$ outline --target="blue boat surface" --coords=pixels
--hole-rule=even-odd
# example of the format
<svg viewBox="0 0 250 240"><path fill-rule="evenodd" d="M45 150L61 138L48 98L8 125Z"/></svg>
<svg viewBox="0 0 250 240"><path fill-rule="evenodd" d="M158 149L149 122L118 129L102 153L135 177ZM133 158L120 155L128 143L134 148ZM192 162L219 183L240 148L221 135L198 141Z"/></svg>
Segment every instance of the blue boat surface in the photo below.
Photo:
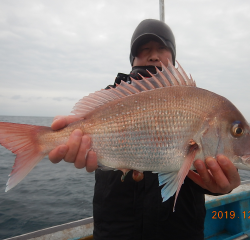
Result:
<svg viewBox="0 0 250 240"><path fill-rule="evenodd" d="M206 240L233 240L250 239L250 181L244 181L240 186L227 195L215 196L206 195L206 206L207 212L205 222L205 228L204 232ZM93 218L92 217L60 225L26 234L6 239L4 240L89 240L93 239Z"/></svg>
<svg viewBox="0 0 250 240"><path fill-rule="evenodd" d="M206 195L206 208L207 210L205 222L205 229L204 233L205 235L205 239L214 240L231 240L250 239L250 181L244 181L238 188L234 189L231 193L224 195L218 196L214 196Z"/></svg>

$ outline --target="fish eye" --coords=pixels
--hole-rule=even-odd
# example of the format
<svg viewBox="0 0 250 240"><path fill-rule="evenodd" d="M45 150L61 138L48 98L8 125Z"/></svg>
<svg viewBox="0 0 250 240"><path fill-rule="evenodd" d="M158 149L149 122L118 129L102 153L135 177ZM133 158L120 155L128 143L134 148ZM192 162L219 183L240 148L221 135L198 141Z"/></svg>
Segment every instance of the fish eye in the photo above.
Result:
<svg viewBox="0 0 250 240"><path fill-rule="evenodd" d="M243 135L244 131L242 124L238 121L236 122L234 122L232 127L231 132L233 137L239 137Z"/></svg>

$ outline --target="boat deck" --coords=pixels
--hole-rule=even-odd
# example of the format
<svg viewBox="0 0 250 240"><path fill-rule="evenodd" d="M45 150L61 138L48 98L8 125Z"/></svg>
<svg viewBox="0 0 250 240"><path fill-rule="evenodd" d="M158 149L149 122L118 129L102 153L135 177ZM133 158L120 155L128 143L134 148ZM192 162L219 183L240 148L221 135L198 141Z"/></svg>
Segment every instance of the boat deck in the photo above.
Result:
<svg viewBox="0 0 250 240"><path fill-rule="evenodd" d="M205 222L205 230L204 232L206 240L218 240L249 239L250 233L250 181L244 181L238 188L234 189L231 193L224 195L218 196L214 196L206 195L206 206L207 212Z"/></svg>

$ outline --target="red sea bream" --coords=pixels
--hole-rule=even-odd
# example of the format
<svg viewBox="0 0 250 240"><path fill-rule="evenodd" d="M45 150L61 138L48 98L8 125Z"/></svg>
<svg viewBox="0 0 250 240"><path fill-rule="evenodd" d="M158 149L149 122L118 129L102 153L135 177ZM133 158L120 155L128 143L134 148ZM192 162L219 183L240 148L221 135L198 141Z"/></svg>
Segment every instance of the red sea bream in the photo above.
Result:
<svg viewBox="0 0 250 240"><path fill-rule="evenodd" d="M162 189L162 196L164 201L171 197L176 191L176 198L189 169L194 169L193 164L194 160L224 154L234 163L237 168L249 169L250 155L250 129L248 123L234 105L227 99L212 92L196 87L194 81L188 77L180 65L176 68L169 62L167 67L162 65L162 72L157 69L156 74L151 74L152 78L144 78L140 80L131 79L131 84L123 82L115 88L100 91L93 93L79 101L74 108L73 113L85 119L72 123L62 130L54 131L47 127L0 122L0 144L10 150L17 155L14 166L7 183L6 192L17 184L33 169L36 164L58 145L66 143L70 134L74 129L79 128L86 134L90 135L92 140L92 149L96 152L99 166L104 169L120 169L125 173L131 169L141 172L146 171L152 171L159 175L159 185L165 185Z"/></svg>

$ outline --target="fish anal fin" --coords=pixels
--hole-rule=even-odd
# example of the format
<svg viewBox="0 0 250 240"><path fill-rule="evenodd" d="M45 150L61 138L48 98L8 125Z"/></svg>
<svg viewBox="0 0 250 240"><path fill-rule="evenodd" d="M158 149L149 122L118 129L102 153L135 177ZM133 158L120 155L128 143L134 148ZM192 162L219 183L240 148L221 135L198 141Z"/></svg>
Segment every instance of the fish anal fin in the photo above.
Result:
<svg viewBox="0 0 250 240"><path fill-rule="evenodd" d="M165 173L158 173L159 186L160 186L164 185L161 190L161 194L162 196L163 202L168 200L168 199L174 195L178 187L177 181L176 180L178 172L171 172L167 173L163 172Z"/></svg>

